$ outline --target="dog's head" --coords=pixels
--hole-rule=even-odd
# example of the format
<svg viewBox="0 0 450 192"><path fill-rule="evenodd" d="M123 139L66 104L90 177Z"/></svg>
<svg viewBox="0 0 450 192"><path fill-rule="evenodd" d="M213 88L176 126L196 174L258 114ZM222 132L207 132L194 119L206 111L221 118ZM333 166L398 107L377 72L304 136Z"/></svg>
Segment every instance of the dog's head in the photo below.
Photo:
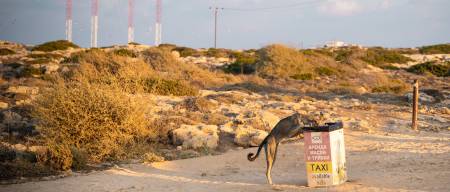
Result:
<svg viewBox="0 0 450 192"><path fill-rule="evenodd" d="M319 124L317 120L313 118L310 118L306 116L302 116L300 113L296 112L290 116L291 120L297 125L303 127L307 127L318 126Z"/></svg>

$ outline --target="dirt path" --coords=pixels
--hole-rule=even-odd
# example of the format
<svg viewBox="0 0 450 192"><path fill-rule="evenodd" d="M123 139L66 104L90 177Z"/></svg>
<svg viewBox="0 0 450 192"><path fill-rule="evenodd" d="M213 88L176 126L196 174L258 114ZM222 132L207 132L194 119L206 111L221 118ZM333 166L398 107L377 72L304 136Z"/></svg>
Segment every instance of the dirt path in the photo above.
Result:
<svg viewBox="0 0 450 192"><path fill-rule="evenodd" d="M271 186L267 185L264 173L265 169L264 156L253 162L246 161L246 153L255 151L255 148L228 152L222 155L158 163L154 163L150 165L138 164L125 165L107 170L50 181L32 182L13 185L0 186L0 191L105 191L193 191L197 192L218 191L346 191L350 190L365 191L450 191L450 161L450 134L446 133L394 134L385 135L377 134L367 134L359 132L346 131L346 142L349 182L338 187L314 189L306 187L305 165L303 159L303 142L285 143L281 145L278 158L274 168L273 176L275 185Z"/></svg>

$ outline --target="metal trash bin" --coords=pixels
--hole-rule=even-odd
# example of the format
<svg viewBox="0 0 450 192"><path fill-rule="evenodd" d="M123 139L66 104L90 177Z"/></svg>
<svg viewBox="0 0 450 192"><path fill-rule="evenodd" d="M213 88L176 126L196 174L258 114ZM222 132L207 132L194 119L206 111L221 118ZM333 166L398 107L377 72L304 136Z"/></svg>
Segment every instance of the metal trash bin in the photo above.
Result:
<svg viewBox="0 0 450 192"><path fill-rule="evenodd" d="M347 180L344 139L343 126L342 122L338 122L336 123L328 123L324 126L312 127L306 127L304 130L304 147L308 186L313 187L323 187L342 184Z"/></svg>

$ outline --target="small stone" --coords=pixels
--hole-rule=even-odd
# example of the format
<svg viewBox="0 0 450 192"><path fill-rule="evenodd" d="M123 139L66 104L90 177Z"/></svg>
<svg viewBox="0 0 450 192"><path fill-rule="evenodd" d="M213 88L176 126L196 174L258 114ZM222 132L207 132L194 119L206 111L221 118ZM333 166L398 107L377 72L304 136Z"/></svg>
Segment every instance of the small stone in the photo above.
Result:
<svg viewBox="0 0 450 192"><path fill-rule="evenodd" d="M8 107L8 103L2 102L0 102L0 109L7 109Z"/></svg>

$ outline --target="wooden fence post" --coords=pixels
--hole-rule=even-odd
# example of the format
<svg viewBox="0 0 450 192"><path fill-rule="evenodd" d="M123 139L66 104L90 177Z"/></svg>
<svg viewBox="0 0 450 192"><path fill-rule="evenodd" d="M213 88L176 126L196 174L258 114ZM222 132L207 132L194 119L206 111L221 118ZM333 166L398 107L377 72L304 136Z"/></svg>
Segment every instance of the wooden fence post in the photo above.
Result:
<svg viewBox="0 0 450 192"><path fill-rule="evenodd" d="M417 120L418 116L419 94L419 83L417 79L415 79L413 85L413 108L412 113L413 111L412 118L412 129L416 131L418 130Z"/></svg>

